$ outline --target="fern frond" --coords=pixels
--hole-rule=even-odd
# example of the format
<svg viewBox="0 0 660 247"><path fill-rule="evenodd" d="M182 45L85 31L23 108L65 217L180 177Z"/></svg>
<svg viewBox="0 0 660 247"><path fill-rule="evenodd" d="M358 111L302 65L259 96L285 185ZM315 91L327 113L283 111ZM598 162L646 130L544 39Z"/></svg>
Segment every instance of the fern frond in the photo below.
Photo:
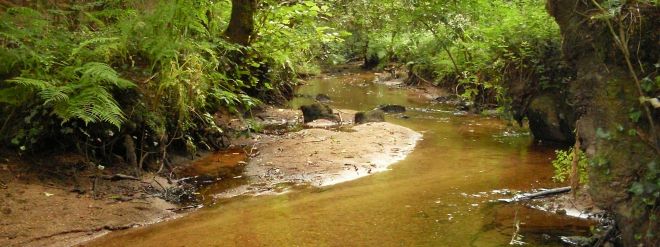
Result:
<svg viewBox="0 0 660 247"><path fill-rule="evenodd" d="M109 37L111 38L105 37L96 37L98 38L94 38L81 42L80 45L72 50L70 57L73 57L77 55L83 49L91 45L106 45L116 43L120 39L116 37Z"/></svg>
<svg viewBox="0 0 660 247"><path fill-rule="evenodd" d="M68 94L72 93L73 89L67 86L61 86L59 87L52 87L46 88L42 90L38 93L40 97L44 100L44 104L65 102L69 100L69 98Z"/></svg>
<svg viewBox="0 0 660 247"><path fill-rule="evenodd" d="M81 82L87 84L102 84L103 82L107 83L111 86L115 86L121 89L135 87L135 84L130 81L121 78L117 72L108 65L104 63L91 62L84 65L77 70L79 72L82 74L81 78Z"/></svg>
<svg viewBox="0 0 660 247"><path fill-rule="evenodd" d="M67 122L74 118L81 119L87 124L97 122L107 122L119 128L123 122L125 118L119 106L110 93L104 88L98 85L82 89L79 93L73 96L66 102L62 104L57 104L54 108L54 113L59 117L63 119L63 123Z"/></svg>
<svg viewBox="0 0 660 247"><path fill-rule="evenodd" d="M20 77L16 77L16 78L8 80L6 80L7 82L22 86L28 88L35 89L39 91L43 90L53 85L49 82L43 80L27 78Z"/></svg>

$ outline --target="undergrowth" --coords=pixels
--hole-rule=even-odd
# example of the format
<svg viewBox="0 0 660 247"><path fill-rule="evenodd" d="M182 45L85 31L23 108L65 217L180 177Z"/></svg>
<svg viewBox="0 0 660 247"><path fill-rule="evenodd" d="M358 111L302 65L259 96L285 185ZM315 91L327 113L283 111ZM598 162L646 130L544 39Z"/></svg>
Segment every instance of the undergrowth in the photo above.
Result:
<svg viewBox="0 0 660 247"><path fill-rule="evenodd" d="M259 25L250 46L243 46L231 43L224 36L230 17L231 1L132 1L114 0L110 1L27 3L22 4L0 3L0 111L0 142L24 154L46 150L75 150L103 163L112 163L112 157L118 154L141 169L144 162L168 165L168 150L184 149L193 154L198 148L215 149L224 146L227 134L213 116L219 111L242 115L266 101L277 104L289 96L282 90L290 90L295 84L298 70L314 70L309 59L324 42L340 41L339 35L312 20L329 8L310 2L291 4L262 0L257 17Z"/></svg>

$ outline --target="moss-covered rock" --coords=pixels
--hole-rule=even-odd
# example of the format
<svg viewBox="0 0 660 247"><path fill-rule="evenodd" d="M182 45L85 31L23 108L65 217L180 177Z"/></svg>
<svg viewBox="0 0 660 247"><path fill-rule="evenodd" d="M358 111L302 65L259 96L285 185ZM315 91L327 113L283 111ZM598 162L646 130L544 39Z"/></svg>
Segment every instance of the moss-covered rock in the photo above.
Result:
<svg viewBox="0 0 660 247"><path fill-rule="evenodd" d="M363 112L359 112L355 114L354 123L357 124L361 124L371 122L383 122L385 121L384 116L384 112L381 110L373 110L371 111Z"/></svg>
<svg viewBox="0 0 660 247"><path fill-rule="evenodd" d="M306 123L319 119L337 120L337 116L334 114L332 109L328 106L324 104L318 103L313 103L315 104L301 106L300 108L303 113L304 121Z"/></svg>
<svg viewBox="0 0 660 247"><path fill-rule="evenodd" d="M574 136L572 132L574 118L572 111L566 104L562 103L560 98L554 97L549 94L545 94L533 98L528 108L527 117L529 121L530 130L536 139L540 140L567 143L574 141Z"/></svg>

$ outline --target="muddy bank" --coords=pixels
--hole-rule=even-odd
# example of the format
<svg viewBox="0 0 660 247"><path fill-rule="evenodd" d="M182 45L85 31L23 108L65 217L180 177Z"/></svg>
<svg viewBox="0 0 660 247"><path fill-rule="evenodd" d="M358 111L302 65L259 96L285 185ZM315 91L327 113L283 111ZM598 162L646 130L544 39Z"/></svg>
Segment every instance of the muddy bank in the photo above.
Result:
<svg viewBox="0 0 660 247"><path fill-rule="evenodd" d="M154 175L146 175L140 181L129 179L116 180L98 179L95 184L89 173L80 170L80 174L71 176L68 172L70 163L53 158L46 164L46 159L34 164L28 164L14 160L14 158L1 158L0 163L0 246L71 246L110 232L154 223L177 216L171 209L178 207L153 195L156 193ZM167 184L163 178L156 178L163 184Z"/></svg>

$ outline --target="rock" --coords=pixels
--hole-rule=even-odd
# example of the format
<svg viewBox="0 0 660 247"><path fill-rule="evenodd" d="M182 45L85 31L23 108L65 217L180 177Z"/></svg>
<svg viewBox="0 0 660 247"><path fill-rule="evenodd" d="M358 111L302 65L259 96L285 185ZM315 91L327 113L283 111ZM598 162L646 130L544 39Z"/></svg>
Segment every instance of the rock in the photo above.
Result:
<svg viewBox="0 0 660 247"><path fill-rule="evenodd" d="M329 106L319 103L313 103L315 104L301 106L300 108L303 113L304 123L308 123L317 119L322 119L337 120L337 116L333 114L333 110Z"/></svg>
<svg viewBox="0 0 660 247"><path fill-rule="evenodd" d="M338 122L325 119L318 119L304 124L304 127L309 128L319 128L324 129L338 127L339 125L339 123Z"/></svg>
<svg viewBox="0 0 660 247"><path fill-rule="evenodd" d="M539 140L566 143L572 143L574 139L572 128L573 123L570 110L566 110L552 95L545 94L534 98L531 102L527 113L527 117L529 121L530 129L536 140Z"/></svg>
<svg viewBox="0 0 660 247"><path fill-rule="evenodd" d="M572 246L593 246L594 240L594 239L586 237L580 236L562 236L560 238L563 242Z"/></svg>
<svg viewBox="0 0 660 247"><path fill-rule="evenodd" d="M327 103L331 101L331 99L328 95L324 94L318 94L315 98L318 102L325 103Z"/></svg>
<svg viewBox="0 0 660 247"><path fill-rule="evenodd" d="M440 96L435 98L434 100L439 103L444 104L455 106L462 104L463 101L460 99L455 95L448 95L446 96Z"/></svg>
<svg viewBox="0 0 660 247"><path fill-rule="evenodd" d="M381 110L374 110L370 111L364 112L359 112L355 114L354 124L361 124L371 122L383 122L385 121L384 116L384 112Z"/></svg>
<svg viewBox="0 0 660 247"><path fill-rule="evenodd" d="M386 104L388 105L382 105L378 106L378 109L382 110L383 112L390 113L401 113L406 112L406 108L404 106L391 104Z"/></svg>

